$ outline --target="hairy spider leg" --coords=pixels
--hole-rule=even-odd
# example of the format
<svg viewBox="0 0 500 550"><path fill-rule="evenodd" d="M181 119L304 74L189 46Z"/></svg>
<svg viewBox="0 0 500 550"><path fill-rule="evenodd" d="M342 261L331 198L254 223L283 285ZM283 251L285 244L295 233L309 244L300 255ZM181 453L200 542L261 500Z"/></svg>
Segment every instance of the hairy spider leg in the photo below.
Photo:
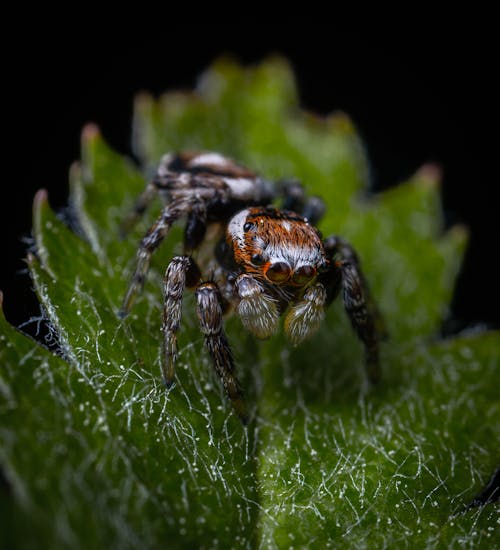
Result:
<svg viewBox="0 0 500 550"><path fill-rule="evenodd" d="M323 216L326 211L326 207L324 202L320 197L314 196L307 196L303 186L297 179L286 179L279 182L280 189L283 196L283 202L282 209L296 212L308 220L312 225L316 225Z"/></svg>
<svg viewBox="0 0 500 550"><path fill-rule="evenodd" d="M182 311L182 301L185 287L195 287L198 283L201 277L200 269L192 258L188 256L176 256L170 262L166 270L163 283L164 299L162 331L163 335L163 350L161 367L164 380L166 386L170 387L174 381L175 369L175 365L178 353L177 344L177 333L180 326Z"/></svg>
<svg viewBox="0 0 500 550"><path fill-rule="evenodd" d="M122 239L126 237L136 224L140 218L157 195L158 193L158 187L155 182L151 182L146 185L144 190L137 199L132 210L124 218L120 226L119 232Z"/></svg>
<svg viewBox="0 0 500 550"><path fill-rule="evenodd" d="M199 285L196 291L197 313L201 330L205 338L205 343L210 355L215 369L222 381L224 389L232 404L234 411L245 425L248 421L248 414L240 385L234 373L234 362L231 350L223 328L223 315L222 298L217 285L213 282L204 282Z"/></svg>
<svg viewBox="0 0 500 550"><path fill-rule="evenodd" d="M352 246L344 240L336 236L330 236L324 242L325 250L331 261L330 269L320 277L327 290L327 305L332 302L342 290L344 307L349 317L354 330L364 345L365 355L365 367L369 381L374 384L378 382L380 375L379 350L379 341L385 337L386 333L382 317L375 302L371 296L367 282L361 269L359 260Z"/></svg>
<svg viewBox="0 0 500 550"><path fill-rule="evenodd" d="M345 240L337 236L330 236L324 241L325 249L329 255L339 254L344 261L347 261L356 266L362 285L364 294L368 309L373 318L376 331L380 341L388 338L388 331L383 317L380 311L377 303L372 296L368 283L361 268L361 264L358 255L352 246Z"/></svg>
<svg viewBox="0 0 500 550"><path fill-rule="evenodd" d="M176 157L168 153L161 159L155 176L153 181L147 183L142 193L138 196L132 209L124 218L120 226L120 237L124 238L133 228L159 193L164 194L175 188L179 174L171 171L169 167Z"/></svg>
<svg viewBox="0 0 500 550"><path fill-rule="evenodd" d="M148 271L152 255L167 235L171 227L175 221L184 215L187 215L202 202L198 198L190 196L176 199L171 202L164 207L161 214L156 221L150 228L141 242L137 254L137 260L136 267L127 291L125 295L119 315L122 318L126 317L130 311L138 294L143 288L146 275Z"/></svg>
<svg viewBox="0 0 500 550"><path fill-rule="evenodd" d="M197 201L199 202L194 202L189 213L188 212L184 233L184 250L185 254L191 254L196 248L200 246L205 236L207 228L207 208L205 202Z"/></svg>

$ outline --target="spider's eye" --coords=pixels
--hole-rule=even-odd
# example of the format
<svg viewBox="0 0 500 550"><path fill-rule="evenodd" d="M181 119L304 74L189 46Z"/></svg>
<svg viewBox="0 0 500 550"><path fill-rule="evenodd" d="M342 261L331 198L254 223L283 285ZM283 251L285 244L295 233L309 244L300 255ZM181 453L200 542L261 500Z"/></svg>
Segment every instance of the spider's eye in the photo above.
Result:
<svg viewBox="0 0 500 550"><path fill-rule="evenodd" d="M294 272L293 278L293 282L298 285L303 285L307 283L314 277L316 273L316 269L312 266L308 265L303 265Z"/></svg>
<svg viewBox="0 0 500 550"><path fill-rule="evenodd" d="M246 222L243 226L244 233L245 232L247 232L251 230L254 226L255 225L251 222Z"/></svg>
<svg viewBox="0 0 500 550"><path fill-rule="evenodd" d="M260 266L264 264L265 263L265 259L263 255L257 253L252 255L251 260L252 264L256 266Z"/></svg>
<svg viewBox="0 0 500 550"><path fill-rule="evenodd" d="M277 283L281 283L286 281L290 276L291 271L290 267L287 263L283 262L276 262L269 267L266 273L266 277L273 282Z"/></svg>

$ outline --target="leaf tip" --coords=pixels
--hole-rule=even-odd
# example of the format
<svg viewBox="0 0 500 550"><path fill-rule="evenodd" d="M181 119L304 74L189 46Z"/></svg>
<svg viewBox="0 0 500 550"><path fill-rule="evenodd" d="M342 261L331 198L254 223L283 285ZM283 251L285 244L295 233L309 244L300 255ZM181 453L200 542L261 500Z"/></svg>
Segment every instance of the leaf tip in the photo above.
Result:
<svg viewBox="0 0 500 550"><path fill-rule="evenodd" d="M36 261L36 257L32 252L28 252L26 258L26 262L28 266L29 266L33 265Z"/></svg>
<svg viewBox="0 0 500 550"><path fill-rule="evenodd" d="M140 90L135 96L133 102L134 100L134 106L138 108L141 108L150 107L153 101L153 97L152 94L144 90Z"/></svg>
<svg viewBox="0 0 500 550"><path fill-rule="evenodd" d="M440 165L433 163L426 163L416 172L415 176L421 185L428 187L435 187L439 186L442 179L442 169Z"/></svg>
<svg viewBox="0 0 500 550"><path fill-rule="evenodd" d="M48 193L46 189L42 188L37 191L34 197L33 202L33 208L34 212L38 212L40 209L48 204Z"/></svg>
<svg viewBox="0 0 500 550"><path fill-rule="evenodd" d="M456 243L461 245L465 245L469 238L469 230L467 226L463 224L455 224L448 230L448 234L452 240Z"/></svg>
<svg viewBox="0 0 500 550"><path fill-rule="evenodd" d="M328 126L334 130L340 133L348 135L356 135L356 128L352 120L348 114L341 110L337 110L329 114L325 119Z"/></svg>
<svg viewBox="0 0 500 550"><path fill-rule="evenodd" d="M98 126L94 123L88 123L83 127L82 134L82 141L85 142L90 142L96 140L100 135L100 131Z"/></svg>

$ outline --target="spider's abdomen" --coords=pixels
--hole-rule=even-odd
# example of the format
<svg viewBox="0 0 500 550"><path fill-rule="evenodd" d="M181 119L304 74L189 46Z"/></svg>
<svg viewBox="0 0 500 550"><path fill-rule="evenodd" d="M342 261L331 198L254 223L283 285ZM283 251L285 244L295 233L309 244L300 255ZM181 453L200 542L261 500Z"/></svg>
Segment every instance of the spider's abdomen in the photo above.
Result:
<svg viewBox="0 0 500 550"><path fill-rule="evenodd" d="M226 238L232 248L235 262L242 267L244 271L258 276L272 284L302 287L310 283L321 269L326 268L327 260L319 233L306 219L293 212L277 209L273 207L252 207L240 211L229 220Z"/></svg>
<svg viewBox="0 0 500 550"><path fill-rule="evenodd" d="M227 194L240 210L243 204L251 204L266 203L274 198L274 188L271 183L257 176L255 172L227 157L215 152L195 152L186 151L179 153L169 153L162 158L156 177L156 183L160 189L168 190L172 196L187 195L194 192L201 196L219 191L225 197L223 202L227 204ZM217 211L221 206L215 199L212 204Z"/></svg>

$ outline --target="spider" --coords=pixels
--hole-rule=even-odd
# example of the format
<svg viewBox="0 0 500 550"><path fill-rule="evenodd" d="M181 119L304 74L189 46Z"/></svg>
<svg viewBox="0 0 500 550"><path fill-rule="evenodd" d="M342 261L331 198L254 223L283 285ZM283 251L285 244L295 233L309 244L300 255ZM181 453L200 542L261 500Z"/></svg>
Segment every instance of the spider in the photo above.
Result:
<svg viewBox="0 0 500 550"><path fill-rule="evenodd" d="M249 420L242 390L235 373L233 356L223 326L223 316L231 310L236 311L246 329L259 338L268 338L278 330L280 316L284 315L284 331L294 346L299 344L317 330L325 315L325 308L342 292L345 309L358 336L364 345L366 369L369 381L375 383L379 376L380 315L371 297L356 252L346 241L333 235L323 240L315 225L324 213L324 203L317 197L306 198L302 185L297 180L286 180L273 184L233 160L215 152L183 152L166 154L161 160L156 175L138 198L133 209L123 221L121 234L126 235L158 194L165 204L160 215L141 241L137 254L137 263L118 315L126 317L143 286L152 255L166 236L175 221L185 216L183 254L172 258L165 272L164 283L162 374L167 387L172 386L178 352L177 335L180 326L183 295L186 287L195 289L197 314L208 352L235 412L245 424ZM268 205L281 195L283 203L281 209Z"/></svg>

